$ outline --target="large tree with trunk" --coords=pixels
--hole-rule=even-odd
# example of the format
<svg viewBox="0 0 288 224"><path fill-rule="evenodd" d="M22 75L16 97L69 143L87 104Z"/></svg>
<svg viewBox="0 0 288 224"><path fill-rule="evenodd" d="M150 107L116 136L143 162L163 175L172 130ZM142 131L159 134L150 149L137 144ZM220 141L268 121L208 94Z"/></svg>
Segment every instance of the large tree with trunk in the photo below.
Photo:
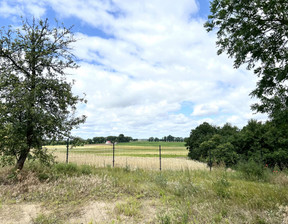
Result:
<svg viewBox="0 0 288 224"><path fill-rule="evenodd" d="M16 168L21 170L28 156L32 154L38 156L43 156L42 144L45 139L57 139L70 136L72 128L85 121L85 116L76 117L75 113L77 103L85 101L82 97L72 95L72 81L68 82L66 78L67 73L67 69L73 69L77 68L76 59L72 53L70 46L75 40L70 28L66 28L56 22L56 26L52 27L49 25L48 20L35 20L29 21L23 19L21 28L7 27L3 27L0 31L0 150L2 157L9 156L14 156L16 159Z"/></svg>
<svg viewBox="0 0 288 224"><path fill-rule="evenodd" d="M260 102L252 105L252 109L258 112L267 113L276 121L281 124L288 123L288 62L288 0L224 0L213 0L210 4L211 13L205 25L207 31L215 30L217 33L217 46L219 47L218 54L225 52L234 59L234 66L237 68L243 64L246 64L248 69L252 69L259 78L256 89L250 94L260 99Z"/></svg>

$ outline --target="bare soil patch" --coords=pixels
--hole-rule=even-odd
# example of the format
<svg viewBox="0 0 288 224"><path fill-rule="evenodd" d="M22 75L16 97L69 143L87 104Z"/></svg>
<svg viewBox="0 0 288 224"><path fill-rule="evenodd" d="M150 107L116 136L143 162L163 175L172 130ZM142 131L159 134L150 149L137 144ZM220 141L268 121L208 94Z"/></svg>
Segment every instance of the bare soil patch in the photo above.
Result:
<svg viewBox="0 0 288 224"><path fill-rule="evenodd" d="M16 223L27 224L31 223L33 219L37 217L38 214L42 212L41 210L42 210L41 206L38 204L16 204L12 205L3 205L1 209L0 210L0 223L7 224L11 223Z"/></svg>

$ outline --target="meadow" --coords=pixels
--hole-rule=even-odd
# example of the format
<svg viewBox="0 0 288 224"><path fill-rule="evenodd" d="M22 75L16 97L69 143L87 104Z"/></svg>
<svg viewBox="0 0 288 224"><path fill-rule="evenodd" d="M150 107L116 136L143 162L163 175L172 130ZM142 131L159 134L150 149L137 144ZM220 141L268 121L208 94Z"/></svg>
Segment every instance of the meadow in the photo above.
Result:
<svg viewBox="0 0 288 224"><path fill-rule="evenodd" d="M288 222L288 179L287 172L272 172L268 170L263 177L254 179L245 176L239 171L228 171L220 167L213 169L212 172L205 170L173 170L161 171L141 169L132 170L128 168L96 168L92 166L60 163L50 167L46 167L34 162L28 162L21 173L11 173L11 168L0 168L0 193L1 197L0 210L0 223L12 223L55 224L70 223L74 224L119 223L194 223L222 223L241 224L245 223L258 224L284 224Z"/></svg>
<svg viewBox="0 0 288 224"><path fill-rule="evenodd" d="M163 154L170 155L163 159L163 170L159 172L159 159L157 155L157 145L144 145L139 143L130 148L131 144L120 144L116 146L115 168L111 167L111 146L103 145L87 145L70 149L69 164L62 163L66 157L66 146L48 146L49 150L54 152L59 163L49 166L44 166L36 161L27 161L24 168L21 172L9 167L0 168L0 223L64 224L131 223L172 224L176 223L211 224L215 223L248 224L288 224L288 170L274 170L267 167L262 167L259 173L252 163L244 169L234 170L228 170L221 166L213 168L211 173L205 164L186 159L187 151L183 145L177 144L163 146ZM155 168L152 164L155 159ZM75 163L70 160L75 159Z"/></svg>

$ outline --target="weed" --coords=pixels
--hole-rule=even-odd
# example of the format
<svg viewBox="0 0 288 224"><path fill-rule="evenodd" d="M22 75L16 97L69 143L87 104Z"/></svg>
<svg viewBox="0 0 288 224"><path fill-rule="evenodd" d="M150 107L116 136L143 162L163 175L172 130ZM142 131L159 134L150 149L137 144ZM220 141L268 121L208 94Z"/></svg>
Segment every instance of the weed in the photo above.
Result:
<svg viewBox="0 0 288 224"><path fill-rule="evenodd" d="M189 170L185 170L183 173L183 177L181 178L177 181L171 184L173 186L172 189L172 193L173 191L175 195L179 197L189 197L198 192L199 190L199 188L192 182L194 182L192 178L191 173Z"/></svg>
<svg viewBox="0 0 288 224"><path fill-rule="evenodd" d="M126 216L130 216L131 217L136 216L140 214L140 212L139 210L141 206L140 202L136 199L132 198L128 198L126 202L122 203L117 203L115 208L116 212L116 214L122 214Z"/></svg>
<svg viewBox="0 0 288 224"><path fill-rule="evenodd" d="M92 174L92 167L88 165L81 165L80 168L80 173L84 175L87 175Z"/></svg>
<svg viewBox="0 0 288 224"><path fill-rule="evenodd" d="M231 184L227 179L226 175L223 175L222 177L212 184L213 189L217 195L218 196L221 198L228 198L230 197L229 188L231 185Z"/></svg>
<svg viewBox="0 0 288 224"><path fill-rule="evenodd" d="M256 216L252 223L255 224L268 224L262 217L258 216Z"/></svg>
<svg viewBox="0 0 288 224"><path fill-rule="evenodd" d="M161 173L160 173L156 175L155 178L155 183L158 185L162 188L166 188L167 186L167 182L168 182L166 177Z"/></svg>
<svg viewBox="0 0 288 224"><path fill-rule="evenodd" d="M125 172L130 172L131 170L130 166L126 163L126 165L124 169Z"/></svg>
<svg viewBox="0 0 288 224"><path fill-rule="evenodd" d="M56 173L60 173L65 175L72 176L76 174L78 174L79 170L76 164L70 163L66 164L64 163L61 163L57 164L53 167Z"/></svg>
<svg viewBox="0 0 288 224"><path fill-rule="evenodd" d="M158 214L157 218L159 223L164 224L168 224L172 223L172 221L171 214L169 214L166 212L161 212L163 213Z"/></svg>
<svg viewBox="0 0 288 224"><path fill-rule="evenodd" d="M53 215L47 215L40 213L42 214L40 214L34 219L32 221L33 224L59 224L64 223L58 219L57 216Z"/></svg>

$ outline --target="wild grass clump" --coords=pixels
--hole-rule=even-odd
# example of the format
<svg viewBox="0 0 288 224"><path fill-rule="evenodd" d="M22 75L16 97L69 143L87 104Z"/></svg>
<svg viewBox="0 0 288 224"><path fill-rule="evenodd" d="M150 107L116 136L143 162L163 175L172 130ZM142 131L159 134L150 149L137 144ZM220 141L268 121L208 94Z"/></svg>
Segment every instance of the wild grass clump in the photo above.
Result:
<svg viewBox="0 0 288 224"><path fill-rule="evenodd" d="M141 205L140 201L135 198L131 198L131 197L124 202L120 202L116 203L115 209L116 214L122 214L126 216L135 217L140 215L140 211Z"/></svg>
<svg viewBox="0 0 288 224"><path fill-rule="evenodd" d="M61 224L64 222L60 220L59 219L56 215L47 215L40 213L42 214L39 214L36 218L32 219L32 224Z"/></svg>
<svg viewBox="0 0 288 224"><path fill-rule="evenodd" d="M287 174L284 172L277 172L272 173L272 174L270 178L270 182L276 185L278 185L288 187L288 174Z"/></svg>
<svg viewBox="0 0 288 224"><path fill-rule="evenodd" d="M54 166L52 172L56 172L55 173L69 176L73 176L88 175L92 173L93 171L91 170L93 170L91 166L85 165L77 166L76 164L72 163L65 164L63 163L59 163Z"/></svg>
<svg viewBox="0 0 288 224"><path fill-rule="evenodd" d="M227 174L226 176L225 173L219 178L217 178L217 180L213 182L212 187L215 192L216 193L218 197L223 198L230 198L230 195L229 188L231 185L227 177Z"/></svg>

